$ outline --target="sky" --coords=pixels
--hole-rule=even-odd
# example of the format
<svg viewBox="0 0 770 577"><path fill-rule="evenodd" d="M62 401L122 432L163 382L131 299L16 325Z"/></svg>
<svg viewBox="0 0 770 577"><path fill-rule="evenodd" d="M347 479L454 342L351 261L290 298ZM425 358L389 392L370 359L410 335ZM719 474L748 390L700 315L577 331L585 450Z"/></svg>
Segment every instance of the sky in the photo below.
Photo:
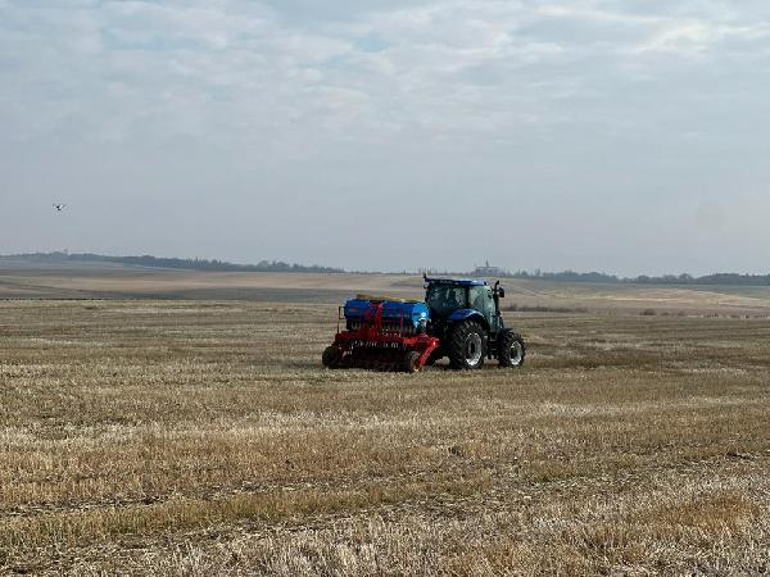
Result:
<svg viewBox="0 0 770 577"><path fill-rule="evenodd" d="M628 276L661 273L770 272L770 3L765 0L334 0L0 0L0 254L55 250L225 259L245 263L269 259L371 270L468 269L485 261L510 269L601 271ZM61 214L51 204L67 203Z"/></svg>

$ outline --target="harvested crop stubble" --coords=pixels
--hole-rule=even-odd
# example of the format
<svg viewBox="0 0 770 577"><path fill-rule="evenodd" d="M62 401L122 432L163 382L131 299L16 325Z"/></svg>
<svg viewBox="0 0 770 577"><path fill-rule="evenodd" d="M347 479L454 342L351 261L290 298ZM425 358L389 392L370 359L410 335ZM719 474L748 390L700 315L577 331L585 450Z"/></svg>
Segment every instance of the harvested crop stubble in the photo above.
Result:
<svg viewBox="0 0 770 577"><path fill-rule="evenodd" d="M755 574L770 570L770 424L770 320L640 315L636 313L518 313L509 320L529 338L532 354L523 370L450 371L440 365L413 376L320 369L319 354L334 332L335 307L269 303L168 301L0 302L0 566L3 572L199 575L296 574L354 575L415 573L440 575Z"/></svg>

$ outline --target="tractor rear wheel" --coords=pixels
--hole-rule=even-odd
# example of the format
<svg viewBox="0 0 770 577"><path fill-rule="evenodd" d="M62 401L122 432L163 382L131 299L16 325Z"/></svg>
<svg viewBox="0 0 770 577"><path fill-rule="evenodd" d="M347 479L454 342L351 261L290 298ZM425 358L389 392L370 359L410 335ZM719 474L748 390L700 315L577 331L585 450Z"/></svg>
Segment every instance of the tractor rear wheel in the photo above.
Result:
<svg viewBox="0 0 770 577"><path fill-rule="evenodd" d="M481 325L473 320L456 324L449 332L447 351L451 367L455 369L462 369L471 370L483 367L485 357L484 338L485 332Z"/></svg>
<svg viewBox="0 0 770 577"><path fill-rule="evenodd" d="M341 348L335 345L331 345L325 349L322 355L322 363L324 367L331 369L339 368L344 354Z"/></svg>
<svg viewBox="0 0 770 577"><path fill-rule="evenodd" d="M500 366L504 368L517 367L523 365L526 355L526 345L521 335L512 331L505 331L500 335L498 345L498 361Z"/></svg>

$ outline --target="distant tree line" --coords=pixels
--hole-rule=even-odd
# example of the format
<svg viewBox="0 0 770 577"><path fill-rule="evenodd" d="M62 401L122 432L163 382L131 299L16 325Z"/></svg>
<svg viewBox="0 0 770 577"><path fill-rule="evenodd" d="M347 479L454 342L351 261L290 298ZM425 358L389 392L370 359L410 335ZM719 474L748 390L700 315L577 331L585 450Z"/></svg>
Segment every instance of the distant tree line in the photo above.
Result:
<svg viewBox="0 0 770 577"><path fill-rule="evenodd" d="M533 274L526 271L518 271L509 275L513 278L544 280L557 282L588 283L620 283L666 285L723 285L746 286L770 286L770 274L766 275L740 274L734 273L718 273L697 277L687 274L655 276L640 275L636 277L626 278L599 272L593 272L581 273L569 270L560 272L543 272L537 269Z"/></svg>
<svg viewBox="0 0 770 577"><path fill-rule="evenodd" d="M51 253L41 253L14 255L10 258L22 259L35 262L96 262L146 267L221 272L299 272L326 273L344 273L344 269L314 265L309 266L276 261L263 260L256 264L235 264L215 259L189 259L156 257L148 255L136 256L111 256L88 253L71 254L64 252L55 252Z"/></svg>
<svg viewBox="0 0 770 577"><path fill-rule="evenodd" d="M621 282L621 279L616 276L598 272L590 272L582 273L569 270L560 272L543 272L538 269L532 273L525 271L518 271L510 275L513 278L546 280L560 282L575 282L598 283L612 283Z"/></svg>

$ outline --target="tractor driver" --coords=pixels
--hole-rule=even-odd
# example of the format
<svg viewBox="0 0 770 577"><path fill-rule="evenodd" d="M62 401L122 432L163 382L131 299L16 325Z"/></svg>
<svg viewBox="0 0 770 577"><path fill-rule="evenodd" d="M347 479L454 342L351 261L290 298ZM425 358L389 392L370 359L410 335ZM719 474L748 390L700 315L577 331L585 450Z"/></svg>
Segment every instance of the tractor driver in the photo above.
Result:
<svg viewBox="0 0 770 577"><path fill-rule="evenodd" d="M447 287L446 300L447 306L449 310L455 310L463 307L463 303L461 301L458 297L458 289L453 287Z"/></svg>

